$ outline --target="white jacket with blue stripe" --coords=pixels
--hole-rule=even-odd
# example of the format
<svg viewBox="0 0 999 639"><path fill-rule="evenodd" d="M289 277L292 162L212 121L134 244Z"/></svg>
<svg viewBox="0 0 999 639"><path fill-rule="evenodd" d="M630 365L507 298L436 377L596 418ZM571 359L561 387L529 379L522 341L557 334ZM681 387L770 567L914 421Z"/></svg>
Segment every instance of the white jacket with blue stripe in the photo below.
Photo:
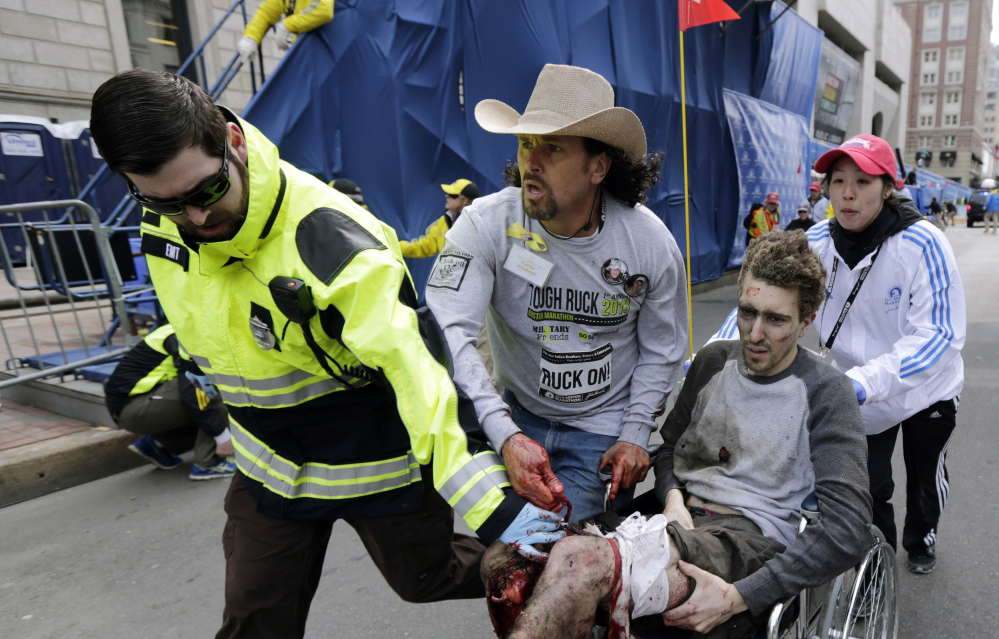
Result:
<svg viewBox="0 0 999 639"><path fill-rule="evenodd" d="M878 434L939 401L955 398L963 389L964 369L961 353L966 337L966 318L964 290L951 246L941 231L926 221L920 221L886 239L876 260L844 321L831 351L833 365L864 386L867 397L861 409L868 435ZM828 340L845 302L864 269L872 260L869 253L851 270L837 252L829 231L829 221L823 221L806 231L810 245L821 258L827 274L827 287L835 260L839 262L832 290L816 316L816 327L823 343ZM738 331L733 312L713 339L738 339Z"/></svg>

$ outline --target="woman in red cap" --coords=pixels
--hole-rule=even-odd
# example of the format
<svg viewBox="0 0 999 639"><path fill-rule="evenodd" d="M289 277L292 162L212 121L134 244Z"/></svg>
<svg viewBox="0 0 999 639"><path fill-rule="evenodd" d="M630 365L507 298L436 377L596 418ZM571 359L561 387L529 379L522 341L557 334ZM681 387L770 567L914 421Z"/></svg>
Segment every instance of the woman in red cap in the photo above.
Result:
<svg viewBox="0 0 999 639"><path fill-rule="evenodd" d="M923 219L911 201L893 195L898 185L895 155L886 140L870 135L857 135L820 157L814 169L824 175L835 218L816 224L807 233L810 244L822 258L827 271L827 299L815 320L823 352L831 352L833 365L851 377L864 418L869 448L868 465L875 523L897 549L894 513L890 500L893 492L891 457L899 430L902 434L906 475L907 509L902 539L912 573L928 573L935 568L937 527L949 490L945 459L955 422L960 393L963 387L963 363L960 352L966 337L965 296L951 247L939 230Z"/></svg>

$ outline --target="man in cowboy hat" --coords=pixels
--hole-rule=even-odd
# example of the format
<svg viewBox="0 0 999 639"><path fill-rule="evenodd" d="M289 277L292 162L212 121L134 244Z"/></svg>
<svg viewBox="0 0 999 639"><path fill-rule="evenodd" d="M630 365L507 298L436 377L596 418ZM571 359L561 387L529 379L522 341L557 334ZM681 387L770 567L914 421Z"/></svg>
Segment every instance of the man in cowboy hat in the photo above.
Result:
<svg viewBox="0 0 999 639"><path fill-rule="evenodd" d="M456 383L472 399L477 416L494 448L503 455L515 491L543 508L559 508L564 498L572 504L572 522L588 517L604 509L605 489L597 470L612 467L608 497L629 498L649 469L648 439L679 369L686 344L684 270L676 242L662 221L644 205L645 191L657 182L662 154L647 156L644 128L631 110L614 106L613 88L600 74L573 66L545 65L523 114L494 99L478 103L475 118L486 131L518 136L517 164L505 168L508 189L479 199L453 226L428 282L427 303L442 326L453 353ZM487 312L496 379L506 392L499 396L476 351L476 336Z"/></svg>

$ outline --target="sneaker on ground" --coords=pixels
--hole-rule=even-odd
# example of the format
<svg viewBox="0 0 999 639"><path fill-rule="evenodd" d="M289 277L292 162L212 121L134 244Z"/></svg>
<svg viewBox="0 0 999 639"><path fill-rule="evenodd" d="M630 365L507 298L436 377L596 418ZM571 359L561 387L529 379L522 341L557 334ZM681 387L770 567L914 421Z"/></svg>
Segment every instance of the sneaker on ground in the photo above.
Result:
<svg viewBox="0 0 999 639"><path fill-rule="evenodd" d="M231 456L227 458L221 458L213 465L209 467L203 467L196 465L192 466L189 478L196 481L230 477L236 472L237 468L235 461Z"/></svg>
<svg viewBox="0 0 999 639"><path fill-rule="evenodd" d="M151 463L161 469L168 470L175 468L182 463L182 459L174 455L164 447L159 444L151 437L147 436L143 436L128 446L128 449L144 458Z"/></svg>
<svg viewBox="0 0 999 639"><path fill-rule="evenodd" d="M908 567L911 572L917 574L927 574L933 571L936 562L935 551L935 546L931 545L923 552L912 552L908 553Z"/></svg>

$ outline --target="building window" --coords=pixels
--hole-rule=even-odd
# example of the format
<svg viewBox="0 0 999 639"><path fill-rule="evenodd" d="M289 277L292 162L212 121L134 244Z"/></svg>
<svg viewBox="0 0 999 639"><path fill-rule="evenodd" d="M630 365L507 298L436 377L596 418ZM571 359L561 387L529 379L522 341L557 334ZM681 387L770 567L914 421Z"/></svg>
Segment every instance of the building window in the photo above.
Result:
<svg viewBox="0 0 999 639"><path fill-rule="evenodd" d="M957 147L957 135L943 135L943 147Z"/></svg>
<svg viewBox="0 0 999 639"><path fill-rule="evenodd" d="M936 92L925 92L920 94L920 105L925 106L931 106L935 104Z"/></svg>
<svg viewBox="0 0 999 639"><path fill-rule="evenodd" d="M957 20L966 21L968 5L963 2L953 2L950 6L950 20L952 21Z"/></svg>
<svg viewBox="0 0 999 639"><path fill-rule="evenodd" d="M963 82L963 71L957 70L959 71L948 71L946 77L946 82L949 84L959 84Z"/></svg>
<svg viewBox="0 0 999 639"><path fill-rule="evenodd" d="M922 84L927 85L936 84L936 73L922 73Z"/></svg>
<svg viewBox="0 0 999 639"><path fill-rule="evenodd" d="M966 25L956 25L950 27L948 35L948 40L961 40L965 39L966 35Z"/></svg>
<svg viewBox="0 0 999 639"><path fill-rule="evenodd" d="M964 61L964 47L956 47L954 48L949 48L947 52L947 60L951 62Z"/></svg>
<svg viewBox="0 0 999 639"><path fill-rule="evenodd" d="M961 102L961 92L957 91L945 91L945 104L952 105L959 105Z"/></svg>
<svg viewBox="0 0 999 639"><path fill-rule="evenodd" d="M923 43L940 42L940 36L941 32L939 26L934 28L925 28L923 34Z"/></svg>
<svg viewBox="0 0 999 639"><path fill-rule="evenodd" d="M176 72L192 50L191 37L186 3L160 0L122 0L121 4L124 15L133 66L158 71ZM193 68L185 74L197 80Z"/></svg>
<svg viewBox="0 0 999 639"><path fill-rule="evenodd" d="M954 126L958 125L959 121L959 114L944 114L944 126Z"/></svg>
<svg viewBox="0 0 999 639"><path fill-rule="evenodd" d="M990 112L994 112L998 109L996 109L996 105L997 104L994 103L990 104L986 104L984 108L984 110Z"/></svg>
<svg viewBox="0 0 999 639"><path fill-rule="evenodd" d="M925 20L930 21L935 20L939 20L942 14L941 7L938 3L937 5L930 5L925 8Z"/></svg>
<svg viewBox="0 0 999 639"><path fill-rule="evenodd" d="M918 138L918 145L920 149L932 148L932 136L928 135L920 135Z"/></svg>
<svg viewBox="0 0 999 639"><path fill-rule="evenodd" d="M919 126L922 128L930 128L934 126L935 115L920 115L919 118Z"/></svg>
<svg viewBox="0 0 999 639"><path fill-rule="evenodd" d="M991 92L987 92L986 100L993 100L997 99L997 92L995 91L989 91Z"/></svg>
<svg viewBox="0 0 999 639"><path fill-rule="evenodd" d="M938 61L938 49L933 49L929 50L925 50L923 53L923 63L934 63Z"/></svg>

